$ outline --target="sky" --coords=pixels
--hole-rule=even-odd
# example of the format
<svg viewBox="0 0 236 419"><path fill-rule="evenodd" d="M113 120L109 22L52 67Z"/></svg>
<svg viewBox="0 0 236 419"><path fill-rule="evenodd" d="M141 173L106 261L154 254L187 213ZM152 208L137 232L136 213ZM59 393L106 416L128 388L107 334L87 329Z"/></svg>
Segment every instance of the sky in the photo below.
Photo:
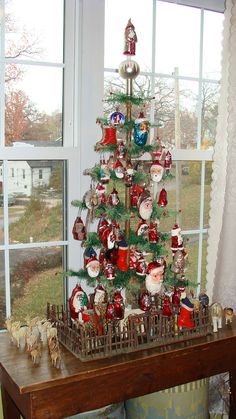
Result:
<svg viewBox="0 0 236 419"><path fill-rule="evenodd" d="M154 49L156 53L155 71L159 73L171 74L177 65L182 76L193 77L197 75L199 67L199 48L200 10L190 7L180 6L164 2L157 2L156 37L156 45ZM106 0L105 49L105 67L112 68L118 68L119 64L125 58L123 54L124 29L130 17L135 27L138 38L135 60L139 63L141 70L151 69L152 40L152 0L145 0L145 11L143 0ZM43 51L41 59L48 62L62 63L62 41L63 0L9 0L7 7L12 16L20 27L25 27L27 32L38 38ZM23 88L40 110L50 113L56 109L60 109L62 92L62 69L58 68L28 66L23 80L17 87ZM204 76L208 78L219 77L222 27L222 15L218 13L205 12L204 53Z"/></svg>

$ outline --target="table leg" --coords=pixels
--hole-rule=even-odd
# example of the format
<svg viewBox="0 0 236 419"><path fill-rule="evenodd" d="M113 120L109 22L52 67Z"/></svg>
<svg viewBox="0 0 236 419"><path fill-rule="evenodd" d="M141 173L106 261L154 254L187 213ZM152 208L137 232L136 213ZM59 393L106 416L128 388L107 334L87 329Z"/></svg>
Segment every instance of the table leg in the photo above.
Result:
<svg viewBox="0 0 236 419"><path fill-rule="evenodd" d="M6 390L2 385L1 387L2 399L3 411L3 415L4 419L20 419L21 417L20 412L15 404Z"/></svg>
<svg viewBox="0 0 236 419"><path fill-rule="evenodd" d="M234 370L229 372L230 384L230 406L229 419L235 419L236 417L236 370Z"/></svg>

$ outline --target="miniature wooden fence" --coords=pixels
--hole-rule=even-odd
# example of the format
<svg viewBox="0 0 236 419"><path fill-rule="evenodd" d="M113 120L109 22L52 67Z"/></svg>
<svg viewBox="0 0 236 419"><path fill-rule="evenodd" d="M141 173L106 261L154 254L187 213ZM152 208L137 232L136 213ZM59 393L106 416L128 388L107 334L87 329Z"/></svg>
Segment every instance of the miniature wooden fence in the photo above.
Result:
<svg viewBox="0 0 236 419"><path fill-rule="evenodd" d="M192 320L195 325L193 329L184 329L180 330L177 325L177 313L170 316L165 316L160 313L153 314L149 313L142 314L130 315L124 322L118 321L111 322L104 325L104 333L100 337L94 328L90 327L86 324L72 321L66 308L48 304L47 315L57 328L59 341L63 345L77 357L83 361L114 356L118 354L136 351L145 348L167 345L181 341L186 341L206 335L212 332L210 324L208 307L201 308L199 312L193 312Z"/></svg>

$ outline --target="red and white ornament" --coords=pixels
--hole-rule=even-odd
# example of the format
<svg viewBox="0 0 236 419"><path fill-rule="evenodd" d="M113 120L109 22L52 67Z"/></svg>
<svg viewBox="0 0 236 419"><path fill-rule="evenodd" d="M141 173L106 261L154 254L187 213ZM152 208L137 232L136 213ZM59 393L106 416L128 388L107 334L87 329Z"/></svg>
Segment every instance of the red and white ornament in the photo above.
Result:
<svg viewBox="0 0 236 419"><path fill-rule="evenodd" d="M157 230L158 226L157 222L152 221L151 223L150 221L149 232L149 242L151 243L155 243L159 242L160 238L158 235L158 231Z"/></svg>
<svg viewBox="0 0 236 419"><path fill-rule="evenodd" d="M157 183L161 181L164 173L164 169L160 162L158 161L154 161L151 166L150 168L150 172L151 178L153 182L157 182Z"/></svg>
<svg viewBox="0 0 236 419"><path fill-rule="evenodd" d="M112 191L108 197L108 205L111 206L115 207L119 205L120 201L120 199L119 199L117 190L114 187Z"/></svg>
<svg viewBox="0 0 236 419"><path fill-rule="evenodd" d="M118 256L116 264L118 269L123 272L126 272L128 269L129 268L127 259L128 255L128 245L124 239L123 239L119 242L118 251Z"/></svg>
<svg viewBox="0 0 236 419"><path fill-rule="evenodd" d="M115 271L114 267L112 263L107 263L105 269L104 268L105 274L108 280L112 280L114 279L116 275L115 276Z"/></svg>
<svg viewBox="0 0 236 419"><path fill-rule="evenodd" d="M165 173L168 174L169 174L171 168L172 160L172 156L169 150L166 153L165 157L164 164Z"/></svg>
<svg viewBox="0 0 236 419"><path fill-rule="evenodd" d="M138 201L138 207L140 218L144 219L142 220L146 220L150 219L153 209L153 201L150 193L146 188L141 194Z"/></svg>
<svg viewBox="0 0 236 419"><path fill-rule="evenodd" d="M173 254L176 253L177 250L183 250L183 239L181 234L181 230L177 223L175 224L172 229L171 232L171 249Z"/></svg>
<svg viewBox="0 0 236 419"><path fill-rule="evenodd" d="M72 231L73 237L75 240L82 241L86 239L86 227L85 227L83 222L80 216L77 216L75 221L73 227Z"/></svg>
<svg viewBox="0 0 236 419"><path fill-rule="evenodd" d="M144 291L141 296L139 300L139 305L141 310L145 311L145 312L150 310L151 306L151 300L150 295L148 291Z"/></svg>
<svg viewBox="0 0 236 419"><path fill-rule="evenodd" d="M88 275L92 278L94 278L98 276L100 271L100 264L96 256L92 256L92 257L88 259L88 261L86 265L86 269L88 273Z"/></svg>
<svg viewBox="0 0 236 419"><path fill-rule="evenodd" d="M71 296L69 300L70 314L73 320L78 318L81 322L82 320L82 312L87 309L88 299L87 295L84 290L83 290L79 284L77 284L73 290Z"/></svg>
<svg viewBox="0 0 236 419"><path fill-rule="evenodd" d="M120 291L117 290L114 295L113 299L115 314L115 318L118 320L120 320L124 318L124 301Z"/></svg>
<svg viewBox="0 0 236 419"><path fill-rule="evenodd" d="M167 197L167 193L165 189L166 188L162 188L162 190L160 192L158 200L158 206L163 207L167 206L168 202Z"/></svg>
<svg viewBox="0 0 236 419"><path fill-rule="evenodd" d="M119 159L124 160L126 156L125 147L124 142L122 141L120 141L117 148L116 153L116 158Z"/></svg>
<svg viewBox="0 0 236 419"><path fill-rule="evenodd" d="M98 304L105 303L106 301L106 292L102 285L98 284L95 289L94 299L94 303L95 305Z"/></svg>
<svg viewBox="0 0 236 419"><path fill-rule="evenodd" d="M139 236L147 236L148 234L149 227L146 221L142 220L141 220L138 225L137 229L136 230L136 235Z"/></svg>
<svg viewBox="0 0 236 419"><path fill-rule="evenodd" d="M125 174L125 170L123 165L122 164L120 160L117 160L114 166L114 168L115 174L118 179L123 179Z"/></svg>
<svg viewBox="0 0 236 419"><path fill-rule="evenodd" d="M164 268L165 270L164 264L162 264L156 261L154 261L149 263L147 269L146 273L145 284L147 291L149 291L151 295L154 295L158 293L162 290L162 286L164 273Z"/></svg>

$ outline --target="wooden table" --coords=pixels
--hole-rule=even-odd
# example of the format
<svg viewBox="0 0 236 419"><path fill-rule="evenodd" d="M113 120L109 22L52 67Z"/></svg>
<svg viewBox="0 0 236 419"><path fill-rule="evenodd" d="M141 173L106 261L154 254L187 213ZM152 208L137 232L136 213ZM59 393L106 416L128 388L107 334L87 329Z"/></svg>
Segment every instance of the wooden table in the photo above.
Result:
<svg viewBox="0 0 236 419"><path fill-rule="evenodd" d="M57 419L84 411L98 408L106 405L157 391L220 373L229 371L231 382L231 402L230 419L236 419L236 321L234 318L233 324L225 326L220 332L185 343L180 343L165 347L143 350L130 354L121 355L106 359L85 362L81 362L68 351L62 347L62 366L60 370L53 368L50 363L46 348L43 353L39 366L33 365L26 352L21 352L9 342L9 335L5 332L0 335L0 380L2 384L2 394L5 419L19 419L20 412L26 418L52 418Z"/></svg>

